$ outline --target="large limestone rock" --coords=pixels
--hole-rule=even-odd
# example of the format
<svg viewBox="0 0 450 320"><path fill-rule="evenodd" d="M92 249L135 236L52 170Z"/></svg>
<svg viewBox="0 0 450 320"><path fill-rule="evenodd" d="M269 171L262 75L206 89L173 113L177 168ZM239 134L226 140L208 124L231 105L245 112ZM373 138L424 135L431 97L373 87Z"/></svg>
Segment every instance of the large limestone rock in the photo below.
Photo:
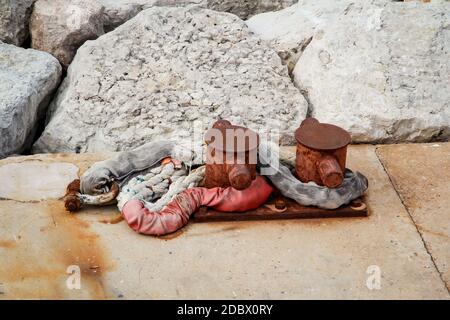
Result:
<svg viewBox="0 0 450 320"><path fill-rule="evenodd" d="M85 41L96 38L104 33L103 26L103 6L96 0L39 0L35 3L30 22L30 27L32 39L32 47L38 50L49 52L59 60L64 67L68 66L74 57L77 50Z"/></svg>
<svg viewBox="0 0 450 320"><path fill-rule="evenodd" d="M208 8L213 10L234 13L242 19L246 19L251 16L258 13L277 10L288 7L299 0L243 0L239 1L233 0L99 0L105 6L105 30L110 31L137 15L140 11L157 6L170 6L172 7L194 5L203 8Z"/></svg>
<svg viewBox="0 0 450 320"><path fill-rule="evenodd" d="M19 46L27 39L29 34L28 29L28 25L33 3L37 0L0 0L0 41L1 41Z"/></svg>
<svg viewBox="0 0 450 320"><path fill-rule="evenodd" d="M306 114L307 108L306 101L292 83L276 52L266 46L248 30L244 22L234 15L197 8L161 8L147 9L125 24L93 41L89 41L80 48L68 70L68 74L60 88L56 99L52 102L48 125L34 147L36 152L85 152L122 150L137 146L152 139L169 138L181 141L191 138L194 121L203 121L200 129L206 129L219 117L257 129L279 128L284 143L292 142L292 134Z"/></svg>
<svg viewBox="0 0 450 320"><path fill-rule="evenodd" d="M248 22L249 28L271 43L290 66L295 83L309 97L311 113L321 121L335 123L350 131L355 142L369 142L425 141L435 139L447 139L450 135L450 21L450 1L433 1L429 3L379 1L361 2L349 1L303 0L296 6L274 13L268 13L253 17Z"/></svg>
<svg viewBox="0 0 450 320"><path fill-rule="evenodd" d="M0 42L0 158L4 157L8 155L21 152L31 144L37 125L37 121L45 115L45 111L52 93L59 83L61 72L61 67L56 59L46 53L30 49L26 50L12 45L5 44Z"/></svg>

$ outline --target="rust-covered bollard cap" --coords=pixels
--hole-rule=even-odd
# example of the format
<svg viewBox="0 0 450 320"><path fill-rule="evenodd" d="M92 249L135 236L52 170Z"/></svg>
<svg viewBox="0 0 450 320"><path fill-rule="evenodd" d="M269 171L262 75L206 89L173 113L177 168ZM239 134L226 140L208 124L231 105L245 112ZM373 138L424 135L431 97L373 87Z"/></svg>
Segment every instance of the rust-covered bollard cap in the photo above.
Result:
<svg viewBox="0 0 450 320"><path fill-rule="evenodd" d="M223 140L215 148L216 150L229 152L230 154L244 152L253 151L257 149L259 145L259 135L251 129L244 127L231 124L228 120L217 120L213 125L205 134L205 141L208 146L213 142L215 142L217 138ZM216 135L217 132L221 132L218 138Z"/></svg>
<svg viewBox="0 0 450 320"><path fill-rule="evenodd" d="M342 184L344 177L347 145L351 142L351 137L349 133L340 127L331 124L321 123L316 118L307 118L302 123L295 133L297 144L296 172L299 179L303 182L313 181L320 185L324 185L330 188L336 188Z"/></svg>
<svg viewBox="0 0 450 320"><path fill-rule="evenodd" d="M335 125L324 123L320 123L316 118L306 118L301 124L299 128L296 130L295 135L296 141L306 147L317 150L335 150L347 146L351 141L351 136L347 131Z"/></svg>
<svg viewBox="0 0 450 320"><path fill-rule="evenodd" d="M205 179L205 185L207 188L231 186L238 190L242 190L248 187L256 177L257 150L259 143L259 137L256 132L244 127L233 125L228 120L219 120L214 123L212 128L205 133L205 141L208 146Z"/></svg>

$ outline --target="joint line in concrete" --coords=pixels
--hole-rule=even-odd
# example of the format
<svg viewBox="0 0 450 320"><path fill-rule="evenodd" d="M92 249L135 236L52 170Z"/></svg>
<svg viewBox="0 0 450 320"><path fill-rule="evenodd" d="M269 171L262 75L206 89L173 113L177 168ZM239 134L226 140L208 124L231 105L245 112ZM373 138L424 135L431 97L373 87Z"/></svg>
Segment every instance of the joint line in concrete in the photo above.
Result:
<svg viewBox="0 0 450 320"><path fill-rule="evenodd" d="M378 153L378 146L375 149L375 154L383 169L387 175L389 180L407 213L413 223L426 251L430 257L431 260L444 286L450 295L450 283L448 286L444 280L442 272L440 271L430 250L424 239L422 234L414 218L406 205L402 196L398 191L396 185L388 171L384 163Z"/></svg>

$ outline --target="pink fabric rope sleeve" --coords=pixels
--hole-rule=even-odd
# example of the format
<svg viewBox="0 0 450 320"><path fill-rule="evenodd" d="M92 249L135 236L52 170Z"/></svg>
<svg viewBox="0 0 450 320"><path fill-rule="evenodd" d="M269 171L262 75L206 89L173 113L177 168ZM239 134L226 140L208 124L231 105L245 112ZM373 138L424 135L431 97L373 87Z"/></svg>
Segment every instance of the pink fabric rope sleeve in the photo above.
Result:
<svg viewBox="0 0 450 320"><path fill-rule="evenodd" d="M158 212L152 212L148 210L140 200L134 199L127 202L122 209L122 214L130 227L138 233L150 235L164 235L175 231L187 224L190 216L193 213L201 206L208 206L220 211L231 212L243 212L249 210L258 208L266 202L273 190L272 186L268 184L264 177L257 176L249 188L240 191L231 187L225 188L213 188L209 189L201 187L190 188L177 195L164 209Z"/></svg>

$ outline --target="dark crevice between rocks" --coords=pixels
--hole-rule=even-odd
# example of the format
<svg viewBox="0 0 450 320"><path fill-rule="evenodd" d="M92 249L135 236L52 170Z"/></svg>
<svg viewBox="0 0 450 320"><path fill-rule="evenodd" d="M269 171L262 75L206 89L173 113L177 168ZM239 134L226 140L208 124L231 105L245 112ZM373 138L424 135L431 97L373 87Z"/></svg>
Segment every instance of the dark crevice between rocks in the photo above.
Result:
<svg viewBox="0 0 450 320"><path fill-rule="evenodd" d="M30 49L31 47L31 36L28 36L26 40L22 43L21 47L25 49Z"/></svg>
<svg viewBox="0 0 450 320"><path fill-rule="evenodd" d="M309 94L307 90L305 89L300 89L299 87L299 90L305 99L307 103L307 109L306 118L312 117L313 109L314 109L312 104L309 98Z"/></svg>
<svg viewBox="0 0 450 320"><path fill-rule="evenodd" d="M38 0L33 0L33 1L32 5L27 8L25 14L25 24L24 29L26 34L26 38L25 39L19 46L25 49L29 49L33 47L31 47L32 42L30 28L30 22L32 13L34 9L34 3Z"/></svg>
<svg viewBox="0 0 450 320"><path fill-rule="evenodd" d="M310 100L308 90L298 85L295 81L293 74L294 69L299 60L301 56L313 39L313 35L309 37L304 39L299 43L297 47L292 48L286 51L279 51L277 52L283 64L286 65L289 77L294 86L298 89L305 99L307 103L307 109L306 118L311 117L314 109L312 104Z"/></svg>
<svg viewBox="0 0 450 320"><path fill-rule="evenodd" d="M430 142L448 142L449 140L449 135L447 134L445 134L445 130L446 129L442 128L437 133L432 136Z"/></svg>
<svg viewBox="0 0 450 320"><path fill-rule="evenodd" d="M290 77L292 82L294 82L293 73L293 72L298 61L302 54L313 39L313 35L311 37L304 39L295 47L291 48L287 50L283 50L277 51L277 53L281 60L283 65L286 65L288 73Z"/></svg>

